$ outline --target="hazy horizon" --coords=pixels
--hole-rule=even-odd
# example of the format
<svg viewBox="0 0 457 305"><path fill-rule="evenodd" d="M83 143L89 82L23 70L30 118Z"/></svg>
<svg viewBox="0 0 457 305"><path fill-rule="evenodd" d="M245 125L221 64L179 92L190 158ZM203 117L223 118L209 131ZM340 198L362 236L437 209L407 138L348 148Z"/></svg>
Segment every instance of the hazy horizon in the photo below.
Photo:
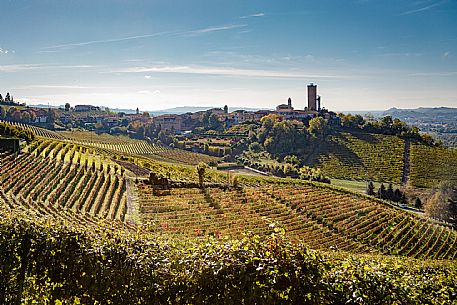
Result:
<svg viewBox="0 0 457 305"><path fill-rule="evenodd" d="M316 82L324 107L337 111L378 111L393 107L402 108L457 106L457 2L449 0L387 1L364 0L340 1L210 1L67 1L45 1L5 1L0 4L0 9L7 18L0 19L0 93L11 92L16 100L32 104L92 104L118 108L157 110L185 106L219 106L259 108L272 108L292 97L294 108L303 109L306 102L306 84Z"/></svg>

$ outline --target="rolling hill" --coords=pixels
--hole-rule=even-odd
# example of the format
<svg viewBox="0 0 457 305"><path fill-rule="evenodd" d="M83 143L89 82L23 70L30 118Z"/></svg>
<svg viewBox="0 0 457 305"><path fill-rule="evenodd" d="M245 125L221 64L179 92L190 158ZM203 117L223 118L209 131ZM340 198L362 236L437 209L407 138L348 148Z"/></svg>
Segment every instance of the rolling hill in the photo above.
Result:
<svg viewBox="0 0 457 305"><path fill-rule="evenodd" d="M321 168L322 172L329 177L334 178L360 180L368 180L398 184L403 183L413 187L426 188L435 187L442 180L457 181L457 175L456 168L457 160L456 150L433 146L429 146L395 136L354 132L343 132L328 136L325 140L312 142L304 158L306 163L312 166Z"/></svg>
<svg viewBox="0 0 457 305"><path fill-rule="evenodd" d="M3 154L0 172L0 272L0 300L7 304L24 302L81 303L110 302L118 304L141 303L213 303L222 298L225 303L268 303L285 304L305 301L310 304L334 304L344 300L348 303L383 303L388 297L394 303L446 303L454 299L455 259L457 255L457 231L452 227L397 208L384 201L328 185L298 180L238 175L234 177L222 172L207 169L204 188L197 188L198 176L194 167L177 162L165 163L149 156L157 153L146 142L102 136L87 139L84 134L61 134L61 138L44 132L19 155ZM402 181L405 142L393 136L343 134L329 138L328 146L319 147L311 156L328 173L338 173L341 169L354 179L363 177L366 168L380 180ZM455 156L442 148L426 147L412 143L410 147L410 183L426 185L444 173L440 170L424 175L425 165L439 155L437 167L452 163ZM153 184L146 178L150 171L168 179L169 185ZM324 157L332 154L338 163ZM382 154L392 154L383 162ZM251 300L243 299L248 290ZM425 153L430 159L422 158Z"/></svg>

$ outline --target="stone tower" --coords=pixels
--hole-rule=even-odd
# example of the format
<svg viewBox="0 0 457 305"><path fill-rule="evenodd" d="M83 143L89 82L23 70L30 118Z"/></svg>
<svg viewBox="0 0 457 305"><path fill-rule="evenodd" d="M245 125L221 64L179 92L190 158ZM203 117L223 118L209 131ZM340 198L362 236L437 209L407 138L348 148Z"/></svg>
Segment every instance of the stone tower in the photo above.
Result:
<svg viewBox="0 0 457 305"><path fill-rule="evenodd" d="M312 83L307 86L308 88L308 110L311 111L317 111L317 85L315 85Z"/></svg>

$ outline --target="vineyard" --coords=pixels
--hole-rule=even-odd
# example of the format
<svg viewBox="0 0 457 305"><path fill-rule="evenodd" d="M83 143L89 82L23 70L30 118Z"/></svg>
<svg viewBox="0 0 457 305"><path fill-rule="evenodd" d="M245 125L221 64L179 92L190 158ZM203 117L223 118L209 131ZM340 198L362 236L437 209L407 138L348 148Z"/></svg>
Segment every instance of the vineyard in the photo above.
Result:
<svg viewBox="0 0 457 305"><path fill-rule="evenodd" d="M434 187L438 185L440 181L447 180L457 182L457 150L452 150L444 148L427 146L418 144L411 145L411 168L410 181L411 185L418 187Z"/></svg>
<svg viewBox="0 0 457 305"><path fill-rule="evenodd" d="M95 147L105 151L110 151L123 154L136 155L141 155L155 160L195 165L201 162L209 163L218 159L216 158L201 154L194 153L178 149L172 149L158 144L132 139L122 136L113 136L106 134L100 135L90 132L59 132L59 135L63 135L67 141L71 141L73 143Z"/></svg>
<svg viewBox="0 0 457 305"><path fill-rule="evenodd" d="M457 236L454 230L399 210L376 201L341 191L309 185L295 186L277 186L247 187L237 190L210 188L204 190L193 188L162 190L155 189L148 185L140 185L140 210L143 222L148 223L151 230L165 234L173 234L190 237L203 235L241 237L244 232L249 231L261 236L270 235L278 226L284 229L287 236L292 240L301 240L314 249L328 250L332 249L360 253L374 253L436 259L454 259L457 254Z"/></svg>
<svg viewBox="0 0 457 305"><path fill-rule="evenodd" d="M313 145L314 149L306 158L308 164L321 168L322 172L327 176L336 178L362 180L368 179L376 181L382 181L396 183L400 183L402 178L403 172L404 141L396 136L388 136L376 134L348 133L342 133L337 135L332 135L327 138L324 143Z"/></svg>
<svg viewBox="0 0 457 305"><path fill-rule="evenodd" d="M101 156L97 156L87 149L63 142L49 141L38 142L33 146L29 147L30 152L14 159L8 157L3 161L3 165L0 169L0 182L4 195L8 194L17 201L23 202L27 204L47 206L57 209L64 209L106 219L126 220L127 207L126 186L126 179L123 175L124 169Z"/></svg>
<svg viewBox="0 0 457 305"><path fill-rule="evenodd" d="M11 123L17 126L31 130L38 136L44 138L67 141L76 144L93 147L105 154L114 153L132 155L140 155L155 160L169 162L195 165L201 162L207 163L218 160L217 158L201 154L191 152L183 150L170 148L162 145L139 140L132 139L124 136L114 136L106 134L99 135L95 133L86 131L56 132L30 125L19 123Z"/></svg>
<svg viewBox="0 0 457 305"><path fill-rule="evenodd" d="M456 286L457 232L451 227L399 209L383 201L329 185L287 178L235 175L207 169L203 181L205 187L196 187L199 177L195 166L160 162L143 152L164 148L145 142L102 135L99 143L83 133L68 134L43 131L36 140L27 145L19 156L1 153L0 185L0 303L5 304L219 304L384 304L448 304L457 301ZM362 165L353 173L355 178L369 162L374 162L380 180L401 176L404 144L400 139L345 134L331 140L342 148L339 157L355 155ZM456 155L450 151L413 144L411 148L411 184L426 185L435 179L453 179L434 168L455 163ZM172 186L153 185L146 178L151 172L172 182ZM394 152L383 164L382 156L372 151L386 149L389 144ZM424 172L427 163L433 164L433 170ZM332 170L345 168L343 162Z"/></svg>
<svg viewBox="0 0 457 305"><path fill-rule="evenodd" d="M85 227L68 225L67 217L63 223L51 216L43 220L43 214L24 213L0 193L0 271L0 303L6 304L288 304L450 304L456 301L456 263L451 261L435 261L372 255L359 256L340 252L319 252L311 250L303 244L290 243L279 228L275 228L270 236L262 238L248 234L236 239L201 238L187 241L165 239L118 225L114 228L105 222ZM54 215L61 215L62 211L56 210Z"/></svg>

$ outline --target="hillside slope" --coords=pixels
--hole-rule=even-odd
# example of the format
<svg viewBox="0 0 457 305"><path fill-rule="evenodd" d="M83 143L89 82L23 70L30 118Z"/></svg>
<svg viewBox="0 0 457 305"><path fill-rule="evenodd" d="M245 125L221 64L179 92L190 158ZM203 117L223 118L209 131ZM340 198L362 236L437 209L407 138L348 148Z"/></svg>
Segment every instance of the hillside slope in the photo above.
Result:
<svg viewBox="0 0 457 305"><path fill-rule="evenodd" d="M295 180L253 177L237 179L245 185L237 188L212 186L204 189L188 188L186 182L179 187L163 189L141 182L133 188L135 182L125 176L123 167L91 149L53 140L37 142L29 147L30 152L16 158L12 156L5 158L0 173L3 197L12 207L21 206L25 209L45 209L80 214L98 218L118 220L124 222L130 218L133 196L137 202L136 220L146 225L148 231L167 236L178 236L191 238L208 235L239 238L248 231L261 236L268 236L278 227L283 228L289 239L303 241L315 249L337 249L357 253L372 253L402 255L413 257L443 259L453 259L457 252L457 240L455 231L366 197L350 193L324 185ZM161 168L158 163L156 170L161 170L162 175L167 176L167 167Z"/></svg>
<svg viewBox="0 0 457 305"><path fill-rule="evenodd" d="M323 186L305 185L267 185L254 187L248 186L237 190L212 188L204 190L192 188L182 188L167 190L158 190L149 185L140 185L140 212L142 221L150 224L150 229L157 232L179 236L194 237L208 235L240 238L247 230L261 236L270 235L276 227L282 227L289 239L303 241L315 249L337 249L357 253L378 253L425 258L453 259L457 254L457 236L454 230L392 207L375 200Z"/></svg>
<svg viewBox="0 0 457 305"><path fill-rule="evenodd" d="M439 182L444 180L457 181L457 150L448 149L443 147L429 146L415 142L411 140L407 141L396 136L353 132L344 132L330 135L323 140L314 140L310 143L307 154L303 158L308 165L321 168L323 174L332 178L360 180L368 180L408 185L413 187L428 188L437 186Z"/></svg>
<svg viewBox="0 0 457 305"><path fill-rule="evenodd" d="M119 166L100 156L96 156L90 151L74 145L55 141L44 141L30 148L31 153L23 154L16 158L12 156L5 159L0 170L0 182L3 192L20 201L34 205L54 207L56 209L64 208L68 210L106 219L114 219L124 221L127 213L127 195L126 190L127 180Z"/></svg>
<svg viewBox="0 0 457 305"><path fill-rule="evenodd" d="M175 149L159 144L152 143L142 140L132 139L125 136L115 136L107 134L97 134L93 132L85 131L62 131L58 132L49 130L31 125L11 122L13 125L30 130L40 137L46 139L53 139L81 145L93 147L106 154L112 153L121 154L128 154L141 155L155 160L176 163L195 165L200 162L204 162L208 163L212 161L216 161L218 158L202 154L190 152L185 150Z"/></svg>
<svg viewBox="0 0 457 305"><path fill-rule="evenodd" d="M382 181L397 183L401 182L403 174L403 169L404 149L405 145L403 140L395 136L388 136L384 135L355 132L342 132L327 137L322 141L314 141L309 145L313 146L311 152L304 158L309 165L321 168L322 172L329 177L346 179Z"/></svg>
<svg viewBox="0 0 457 305"><path fill-rule="evenodd" d="M411 185L419 187L436 187L440 181L448 180L449 181L457 182L457 149L452 150L438 147L430 147L418 144L411 145L411 179L410 181Z"/></svg>

